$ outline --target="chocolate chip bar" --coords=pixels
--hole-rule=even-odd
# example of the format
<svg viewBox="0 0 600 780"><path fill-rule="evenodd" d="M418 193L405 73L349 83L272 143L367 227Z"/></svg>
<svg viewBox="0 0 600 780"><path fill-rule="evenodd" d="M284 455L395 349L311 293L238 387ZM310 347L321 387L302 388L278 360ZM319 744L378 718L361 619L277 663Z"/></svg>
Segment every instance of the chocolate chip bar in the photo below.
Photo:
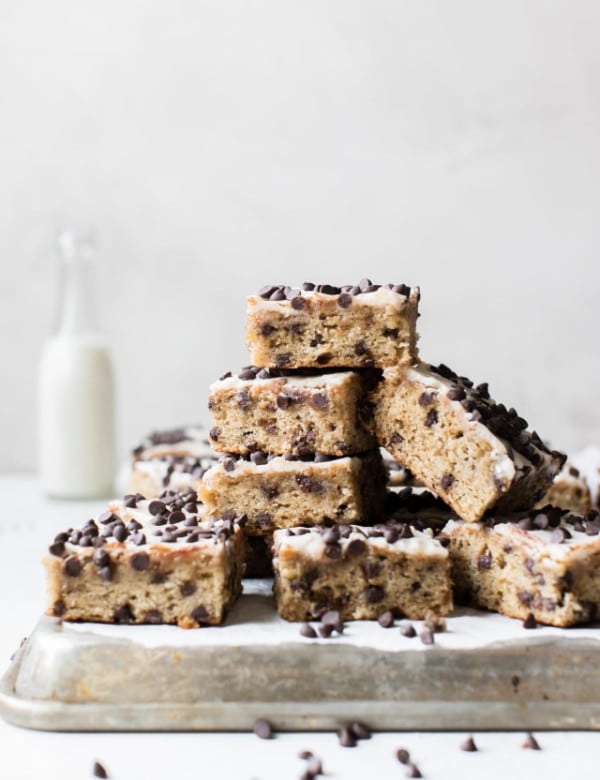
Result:
<svg viewBox="0 0 600 780"><path fill-rule="evenodd" d="M275 529L296 526L300 524L343 523L360 519L367 524L381 517L385 499L385 475L379 450L361 455L335 459L316 453L314 460L299 460L286 456L267 455L259 451L252 453L247 459L230 454L205 474L200 494L210 516L247 516L246 533L258 536L269 534Z"/></svg>
<svg viewBox="0 0 600 780"><path fill-rule="evenodd" d="M548 490L535 506L539 508L550 505L569 510L574 513L584 515L592 509L591 493L587 481L577 468L567 461L550 486Z"/></svg>
<svg viewBox="0 0 600 780"><path fill-rule="evenodd" d="M134 494L139 493L149 498L157 496L166 489L178 491L198 490L204 473L215 462L217 457L211 448L204 430L198 426L189 426L170 430L157 431L148 435L132 452L131 471L127 484L127 491Z"/></svg>
<svg viewBox="0 0 600 780"><path fill-rule="evenodd" d="M267 285L256 295L248 297L247 341L252 363L258 366L284 368L312 367L321 368L329 366L340 367L388 366L413 363L417 358L417 343L416 324L420 294L418 288L411 288L403 284L376 285L366 278L357 285L336 286L305 283L301 288Z"/></svg>
<svg viewBox="0 0 600 780"><path fill-rule="evenodd" d="M513 617L525 619L530 615L538 622L558 626L568 626L592 620L600 613L600 513L594 510L583 517L551 506L533 511L511 521L496 516L485 524L472 524L450 519L443 532L450 540L449 548L457 599L477 607L500 612Z"/></svg>
<svg viewBox="0 0 600 780"><path fill-rule="evenodd" d="M56 536L44 561L48 576L50 603L47 613L65 620L117 623L172 623L184 628L221 623L226 612L240 594L243 569L244 542L240 526L233 518L204 520L200 514L195 491L180 493L167 491L158 499L149 500L140 495L128 495L123 500L110 503L107 510L78 529L70 528Z"/></svg>
<svg viewBox="0 0 600 780"><path fill-rule="evenodd" d="M422 364L410 367L397 367L385 370L383 380L372 394L374 427L378 441L396 460L409 469L420 482L441 497L465 521L478 521L492 506L503 511L530 508L545 492L563 464L566 456L549 450L536 433L527 430L527 422L513 410L492 400L486 383L476 386L466 377L460 377L447 367Z"/></svg>
<svg viewBox="0 0 600 780"><path fill-rule="evenodd" d="M210 387L209 404L213 425L209 435L216 451L246 454L258 449L276 454L293 454L300 457L313 455L317 452L333 456L342 456L367 451L375 446L374 438L359 422L359 408L364 397L367 384L372 384L365 375L354 372L339 372L319 374L313 372L301 374L248 366L235 376L228 373Z"/></svg>
<svg viewBox="0 0 600 780"><path fill-rule="evenodd" d="M338 609L343 620L375 619L387 611L412 619L423 619L430 610L442 616L452 610L453 604L448 550L434 537L430 529L419 529L407 523L390 523L371 527L353 525L279 530L274 533L274 550L275 594L278 613L290 622L317 619L325 610Z"/></svg>

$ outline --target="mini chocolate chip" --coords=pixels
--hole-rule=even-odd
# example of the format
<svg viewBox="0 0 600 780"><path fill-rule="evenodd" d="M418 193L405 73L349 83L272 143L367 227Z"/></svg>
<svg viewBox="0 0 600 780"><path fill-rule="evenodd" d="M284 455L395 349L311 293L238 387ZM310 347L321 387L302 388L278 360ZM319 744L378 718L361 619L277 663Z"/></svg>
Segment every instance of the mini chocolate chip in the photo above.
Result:
<svg viewBox="0 0 600 780"><path fill-rule="evenodd" d="M327 394L323 392L316 392L311 395L309 399L310 405L317 409L324 409L328 407L330 402Z"/></svg>
<svg viewBox="0 0 600 780"><path fill-rule="evenodd" d="M94 777L104 779L106 780L109 776L106 770L103 765L99 761L95 761L92 772Z"/></svg>
<svg viewBox="0 0 600 780"><path fill-rule="evenodd" d="M53 609L53 613L55 617L62 617L66 610L65 604L62 600L58 600L54 602Z"/></svg>
<svg viewBox="0 0 600 780"><path fill-rule="evenodd" d="M191 612L191 617L198 623L205 619L209 616L206 609L203 605L199 605Z"/></svg>
<svg viewBox="0 0 600 780"><path fill-rule="evenodd" d="M399 329L397 328L384 328L383 333L384 337L392 338L393 339L397 339L399 334Z"/></svg>
<svg viewBox="0 0 600 780"><path fill-rule="evenodd" d="M455 386L457 387L452 387L448 390L447 395L448 398L453 401L463 401L466 397L466 393L464 388L460 386Z"/></svg>
<svg viewBox="0 0 600 780"><path fill-rule="evenodd" d="M65 560L64 566L64 570L66 575L72 577L77 577L81 572L81 564L79 560L75 557L70 557Z"/></svg>
<svg viewBox="0 0 600 780"><path fill-rule="evenodd" d="M109 582L112 580L112 571L110 565L102 567L98 569L98 574L104 582Z"/></svg>
<svg viewBox="0 0 600 780"><path fill-rule="evenodd" d="M434 397L432 393L425 391L418 397L418 402L420 406L428 406L432 405L434 401Z"/></svg>
<svg viewBox="0 0 600 780"><path fill-rule="evenodd" d="M193 581L187 581L180 586L180 591L182 596L187 597L193 595L197 589L197 584Z"/></svg>
<svg viewBox="0 0 600 780"><path fill-rule="evenodd" d="M130 564L133 569L137 571L144 571L148 569L150 565L150 558L147 553L139 552L141 553L136 553L130 557Z"/></svg>
<svg viewBox="0 0 600 780"><path fill-rule="evenodd" d="M410 760L410 755L409 751L403 748L399 748L396 752L396 757L399 762L404 765L408 764Z"/></svg>
<svg viewBox="0 0 600 780"><path fill-rule="evenodd" d="M166 505L162 501L155 499L150 502L148 506L148 510L150 514L155 515L163 514L166 510Z"/></svg>
<svg viewBox="0 0 600 780"><path fill-rule="evenodd" d="M330 626L334 629L339 633L342 633L344 626L342 619L338 610L326 610L321 616L320 620L322 625L326 626Z"/></svg>
<svg viewBox="0 0 600 780"><path fill-rule="evenodd" d="M438 412L434 409L430 409L426 417L425 422L425 427L431 427L438 423Z"/></svg>
<svg viewBox="0 0 600 780"><path fill-rule="evenodd" d="M477 566L479 570L487 570L491 569L492 565L492 556L488 553L484 553L479 556L477 562Z"/></svg>
<svg viewBox="0 0 600 780"><path fill-rule="evenodd" d="M271 739L273 736L273 728L271 724L268 720L264 719L257 719L253 725L253 731L255 735L262 739Z"/></svg>
<svg viewBox="0 0 600 780"><path fill-rule="evenodd" d="M362 722L357 721L352 723L350 727L355 737L359 740L367 740L371 738L371 732L367 725Z"/></svg>
<svg viewBox="0 0 600 780"><path fill-rule="evenodd" d="M303 623L301 627L299 632L303 637L310 638L316 638L317 634L316 630L308 623Z"/></svg>
<svg viewBox="0 0 600 780"><path fill-rule="evenodd" d="M108 565L110 561L110 557L106 550L101 548L95 550L92 557L94 564L98 567L104 567Z"/></svg>
<svg viewBox="0 0 600 780"><path fill-rule="evenodd" d="M307 760L312 758L314 756L313 755L312 751L308 750L302 750L298 755L299 758L303 760Z"/></svg>
<svg viewBox="0 0 600 780"><path fill-rule="evenodd" d="M285 294L282 288L278 287L271 293L268 299L271 301L278 301L285 300Z"/></svg>
<svg viewBox="0 0 600 780"><path fill-rule="evenodd" d="M352 304L352 297L349 293L343 292L345 293L340 294L337 300L338 305L342 308L349 308Z"/></svg>
<svg viewBox="0 0 600 780"><path fill-rule="evenodd" d="M338 730L337 734L340 745L344 747L355 747L357 743L356 738L349 726L344 726Z"/></svg>
<svg viewBox="0 0 600 780"><path fill-rule="evenodd" d="M319 635L323 638L329 638L333 632L334 629L332 625L320 625L318 629Z"/></svg>
<svg viewBox="0 0 600 780"><path fill-rule="evenodd" d="M527 732L526 738L521 745L522 748L527 749L537 750L541 750L541 747L534 736L532 732Z"/></svg>
<svg viewBox="0 0 600 780"><path fill-rule="evenodd" d="M365 356L369 354L369 350L365 341L364 340L360 340L354 344L354 351L357 356Z"/></svg>
<svg viewBox="0 0 600 780"><path fill-rule="evenodd" d="M422 778L422 774L416 764L410 763L408 768L407 777L412 778Z"/></svg>
<svg viewBox="0 0 600 780"><path fill-rule="evenodd" d="M258 450L250 454L250 459L252 463L258 466L266 465L268 461L267 456L264 452Z"/></svg>
<svg viewBox="0 0 600 780"><path fill-rule="evenodd" d="M275 362L277 367L281 367L285 366L289 364L292 356L288 353L282 353L275 356Z"/></svg>
<svg viewBox="0 0 600 780"><path fill-rule="evenodd" d="M412 638L416 637L417 632L412 624L407 624L400 627L400 631L401 635L408 638Z"/></svg>
<svg viewBox="0 0 600 780"><path fill-rule="evenodd" d="M214 440L214 441L218 441L219 437L219 429L218 427L214 427L210 430L209 434L210 438Z"/></svg>
<svg viewBox="0 0 600 780"><path fill-rule="evenodd" d="M537 622L533 614L534 613L529 613L523 622L522 626L526 629L533 629L537 628Z"/></svg>
<svg viewBox="0 0 600 780"><path fill-rule="evenodd" d="M393 433L390 439L390 444L392 445L396 445L400 444L404 441L404 437L398 432L394 432L396 433Z"/></svg>
<svg viewBox="0 0 600 780"><path fill-rule="evenodd" d="M122 624L129 623L133 622L134 618L130 606L126 604L117 608L114 612L114 622Z"/></svg>
<svg viewBox="0 0 600 780"><path fill-rule="evenodd" d="M451 474L447 474L442 477L441 482L441 486L444 490L448 491L455 481L455 477Z"/></svg>
<svg viewBox="0 0 600 780"><path fill-rule="evenodd" d="M128 536L128 532L123 524L116 524L113 530L113 535L116 540L120 542L124 542Z"/></svg>
<svg viewBox="0 0 600 780"><path fill-rule="evenodd" d="M429 629L425 629L420 632L419 636L421 640L424 645L433 645L435 641L433 632Z"/></svg>
<svg viewBox="0 0 600 780"><path fill-rule="evenodd" d="M326 544L325 549L325 556L333 560L338 560L341 556L341 552L342 552L340 544L336 542L332 544Z"/></svg>
<svg viewBox="0 0 600 780"><path fill-rule="evenodd" d="M478 749L472 736L468 736L460 745L460 749L466 752L477 752Z"/></svg>
<svg viewBox="0 0 600 780"><path fill-rule="evenodd" d="M145 612L144 618L144 622L150 624L163 624L163 617L161 612L157 609L151 609Z"/></svg>
<svg viewBox="0 0 600 780"><path fill-rule="evenodd" d="M554 544L563 544L566 538L566 534L564 530L560 527L559 527L552 531L550 538L550 542Z"/></svg>
<svg viewBox="0 0 600 780"><path fill-rule="evenodd" d="M346 557L350 556L364 553L366 549L366 543L363 539L355 538L348 542L345 553Z"/></svg>
<svg viewBox="0 0 600 780"><path fill-rule="evenodd" d="M394 624L394 617L392 612L388 610L379 615L378 620L379 625L384 628L391 628Z"/></svg>
<svg viewBox="0 0 600 780"><path fill-rule="evenodd" d="M49 550L50 554L55 555L53 556L61 557L65 550L65 546L64 542L60 541L59 542L55 542L49 546L48 550Z"/></svg>
<svg viewBox="0 0 600 780"><path fill-rule="evenodd" d="M273 285L264 285L258 292L258 296L267 300L273 292L279 288Z"/></svg>
<svg viewBox="0 0 600 780"><path fill-rule="evenodd" d="M365 591L365 598L367 602L371 604L376 603L383 600L385 596L385 592L383 588L378 586L369 586Z"/></svg>
<svg viewBox="0 0 600 780"><path fill-rule="evenodd" d="M306 299L300 295L298 290L298 295L292 298L291 303L292 308L296 310L303 310L306 306Z"/></svg>

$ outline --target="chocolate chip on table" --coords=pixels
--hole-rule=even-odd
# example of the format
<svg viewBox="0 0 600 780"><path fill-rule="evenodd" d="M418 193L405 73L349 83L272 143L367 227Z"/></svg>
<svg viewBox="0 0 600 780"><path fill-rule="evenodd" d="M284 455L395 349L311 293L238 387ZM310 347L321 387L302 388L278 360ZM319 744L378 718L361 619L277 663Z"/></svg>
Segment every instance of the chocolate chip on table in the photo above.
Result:
<svg viewBox="0 0 600 780"><path fill-rule="evenodd" d="M338 610L327 610L322 614L320 619L322 626L331 626L332 630L336 630L336 632L341 634L344 628L344 624L341 618L340 614Z"/></svg>
<svg viewBox="0 0 600 780"><path fill-rule="evenodd" d="M477 752L478 749L472 736L471 735L465 739L460 745L460 750L467 752Z"/></svg>
<svg viewBox="0 0 600 780"><path fill-rule="evenodd" d="M412 624L408 624L400 627L400 632L403 636L408 638L412 638L416 637L417 633L413 625Z"/></svg>
<svg viewBox="0 0 600 780"><path fill-rule="evenodd" d="M399 748L396 752L396 757L399 762L404 765L408 764L410 760L410 755L409 751L403 748Z"/></svg>
<svg viewBox="0 0 600 780"><path fill-rule="evenodd" d="M97 778L105 779L109 778L108 772L105 768L99 761L95 761L92 772L93 776Z"/></svg>
<svg viewBox="0 0 600 780"><path fill-rule="evenodd" d="M528 629L533 629L537 628L537 622L534 615L530 612L525 619L522 624L523 628Z"/></svg>
<svg viewBox="0 0 600 780"><path fill-rule="evenodd" d="M391 628L394 624L394 617L392 612L388 610L379 615L377 619L379 625L384 628Z"/></svg>
<svg viewBox="0 0 600 780"><path fill-rule="evenodd" d="M329 638L333 632L334 628L332 625L325 624L327 625L320 625L318 631L319 635L323 638Z"/></svg>
<svg viewBox="0 0 600 780"><path fill-rule="evenodd" d="M359 721L351 723L350 728L355 737L359 740L366 740L371 739L371 731L367 725Z"/></svg>
<svg viewBox="0 0 600 780"><path fill-rule="evenodd" d="M435 641L433 632L429 629L425 629L420 632L419 636L423 644L428 646L433 645Z"/></svg>
<svg viewBox="0 0 600 780"><path fill-rule="evenodd" d="M307 757L306 771L305 773L306 777L311 779L323 774L323 770L322 761L317 757L311 754L311 755Z"/></svg>
<svg viewBox="0 0 600 780"><path fill-rule="evenodd" d="M271 739L273 736L273 729L271 724L268 720L264 719L257 719L253 725L253 731L255 735L262 739Z"/></svg>
<svg viewBox="0 0 600 780"><path fill-rule="evenodd" d="M337 735L340 745L344 747L355 747L357 743L356 737L349 726L344 726L338 730Z"/></svg>
<svg viewBox="0 0 600 780"><path fill-rule="evenodd" d="M521 745L522 749L541 750L541 747L534 736L532 732L527 732L526 738Z"/></svg>
<svg viewBox="0 0 600 780"><path fill-rule="evenodd" d="M419 769L417 765L411 762L408 766L407 777L412 778L422 778L422 774Z"/></svg>
<svg viewBox="0 0 600 780"><path fill-rule="evenodd" d="M316 630L308 623L303 623L300 628L299 632L303 637L310 638L316 638L317 634Z"/></svg>

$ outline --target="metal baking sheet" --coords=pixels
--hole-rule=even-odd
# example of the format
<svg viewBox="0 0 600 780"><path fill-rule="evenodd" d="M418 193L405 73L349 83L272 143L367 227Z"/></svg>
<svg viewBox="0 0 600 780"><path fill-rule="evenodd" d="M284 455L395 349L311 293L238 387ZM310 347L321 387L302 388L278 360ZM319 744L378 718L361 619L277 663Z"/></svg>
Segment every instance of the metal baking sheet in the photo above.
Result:
<svg viewBox="0 0 600 780"><path fill-rule="evenodd" d="M0 711L11 723L35 729L92 731L165 730L249 730L256 718L267 717L278 730L329 730L357 717L379 730L600 729L600 627L523 630L520 621L473 610L458 611L447 620L448 630L437 635L434 647L402 636L397 627L386 629L371 621L349 622L342 637L312 640L299 636L298 625L284 622L275 613L269 581L244 583L246 591L223 626L187 631L169 626L120 626L85 623L71 624L44 616L16 655L0 684Z"/></svg>

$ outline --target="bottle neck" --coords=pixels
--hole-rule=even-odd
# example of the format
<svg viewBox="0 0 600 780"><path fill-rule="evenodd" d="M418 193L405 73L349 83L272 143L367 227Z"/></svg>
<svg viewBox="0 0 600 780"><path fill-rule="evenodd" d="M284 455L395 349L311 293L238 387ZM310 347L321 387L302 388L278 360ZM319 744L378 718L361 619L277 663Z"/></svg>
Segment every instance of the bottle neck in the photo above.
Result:
<svg viewBox="0 0 600 780"><path fill-rule="evenodd" d="M98 334L98 326L96 316L94 280L94 265L89 246L78 245L75 238L69 234L62 234L60 244L61 254L59 258L60 275L59 280L59 304L56 331L56 335L72 337L94 335Z"/></svg>

